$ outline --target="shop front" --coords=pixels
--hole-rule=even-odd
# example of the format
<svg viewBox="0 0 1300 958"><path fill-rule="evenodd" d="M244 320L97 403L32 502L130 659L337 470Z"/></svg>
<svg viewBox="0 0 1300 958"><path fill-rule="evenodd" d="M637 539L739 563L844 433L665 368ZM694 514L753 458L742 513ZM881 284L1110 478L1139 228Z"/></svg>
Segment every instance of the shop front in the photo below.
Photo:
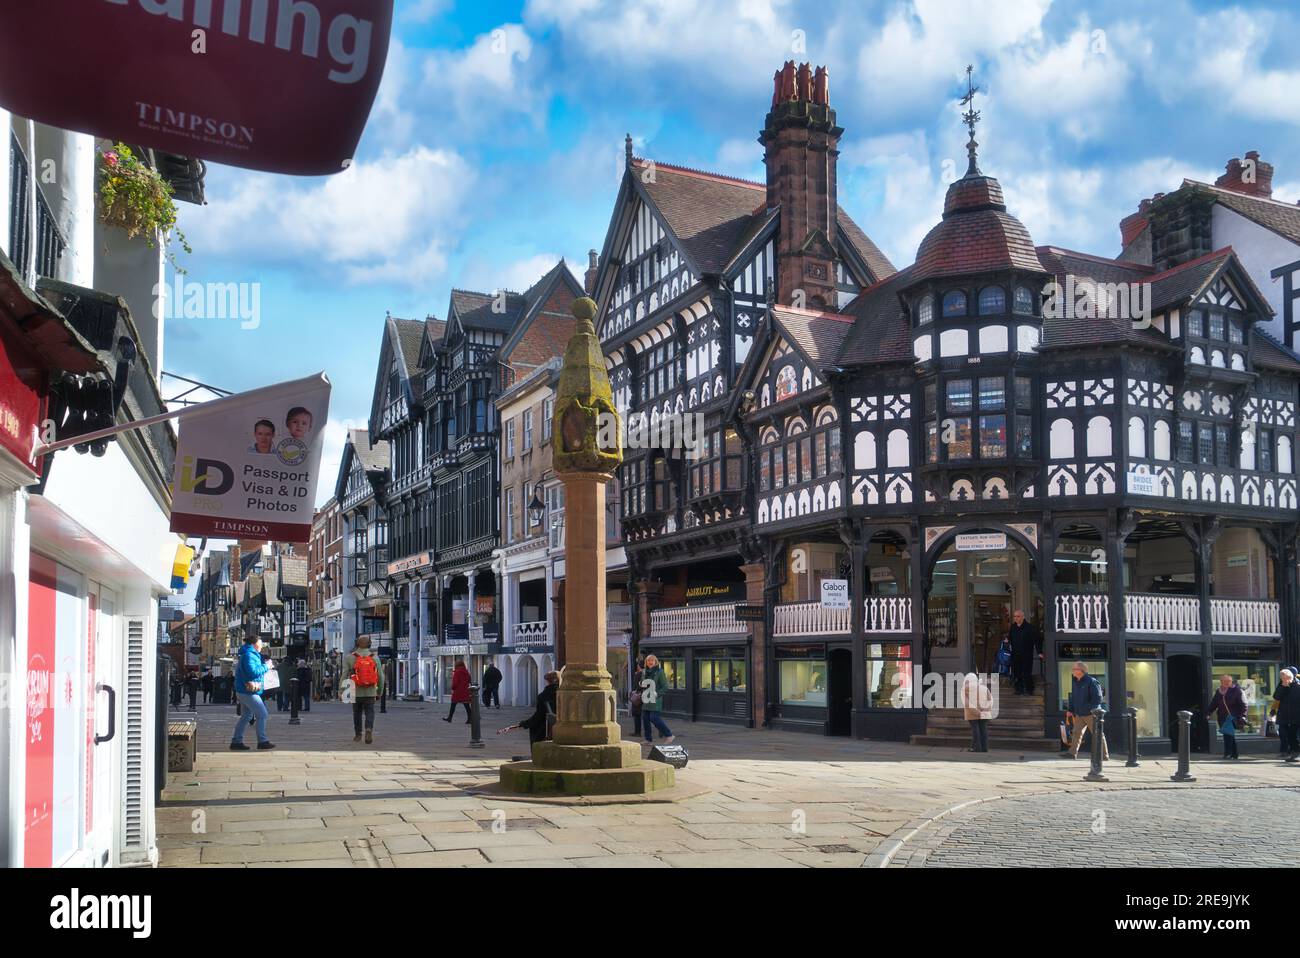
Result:
<svg viewBox="0 0 1300 958"><path fill-rule="evenodd" d="M850 735L852 715L852 651L848 642L825 642L778 643L773 650L774 663L775 707L771 709L771 725L776 728L839 735Z"/></svg>
<svg viewBox="0 0 1300 958"><path fill-rule="evenodd" d="M1281 682L1280 673L1283 668L1290 668L1295 664L1284 660L1282 643L1248 645L1217 643L1213 647L1213 661L1209 676L1209 689L1206 695L1206 703L1211 699L1222 675L1230 675L1242 691L1247 708L1246 722L1236 730L1239 747L1246 748L1252 745L1265 750L1277 747L1277 739L1268 737L1267 717L1271 706L1273 693Z"/></svg>

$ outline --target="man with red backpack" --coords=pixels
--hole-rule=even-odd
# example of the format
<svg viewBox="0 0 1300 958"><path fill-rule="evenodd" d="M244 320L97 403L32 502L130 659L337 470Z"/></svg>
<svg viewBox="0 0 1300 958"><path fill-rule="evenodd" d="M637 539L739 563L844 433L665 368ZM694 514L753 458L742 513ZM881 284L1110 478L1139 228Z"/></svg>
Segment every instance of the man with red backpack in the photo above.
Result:
<svg viewBox="0 0 1300 958"><path fill-rule="evenodd" d="M354 688L353 706L354 742L361 742L364 716L364 741L368 744L373 743L374 709L376 700L384 690L383 669L371 651L369 635L362 635L357 637L356 648L346 658L344 664L344 674L349 676Z"/></svg>

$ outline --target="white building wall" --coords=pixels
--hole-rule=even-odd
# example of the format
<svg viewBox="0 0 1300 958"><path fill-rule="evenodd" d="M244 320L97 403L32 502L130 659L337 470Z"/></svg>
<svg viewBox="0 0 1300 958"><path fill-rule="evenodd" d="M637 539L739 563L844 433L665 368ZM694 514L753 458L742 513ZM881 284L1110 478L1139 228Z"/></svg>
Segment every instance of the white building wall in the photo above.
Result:
<svg viewBox="0 0 1300 958"><path fill-rule="evenodd" d="M1276 339L1283 340L1283 323L1282 280L1271 278L1271 272L1279 267L1300 261L1300 246L1271 231L1221 204L1214 204L1211 221L1212 244L1216 250L1231 245L1243 265L1274 311L1275 317L1265 327ZM1296 288L1300 288L1300 276L1295 281ZM1299 343L1287 343L1294 349Z"/></svg>

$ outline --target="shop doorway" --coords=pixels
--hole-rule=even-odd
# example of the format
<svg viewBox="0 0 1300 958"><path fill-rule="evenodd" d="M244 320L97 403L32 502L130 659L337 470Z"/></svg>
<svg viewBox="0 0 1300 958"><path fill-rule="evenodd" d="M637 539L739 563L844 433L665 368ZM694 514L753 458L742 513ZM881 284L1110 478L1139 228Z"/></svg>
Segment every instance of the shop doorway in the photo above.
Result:
<svg viewBox="0 0 1300 958"><path fill-rule="evenodd" d="M852 696L852 654L849 648L836 648L829 651L828 714L828 734L834 736L850 736L852 731L851 726L853 701Z"/></svg>
<svg viewBox="0 0 1300 958"><path fill-rule="evenodd" d="M1193 713L1191 724L1191 751L1203 752L1208 749L1208 723L1203 713L1208 697L1205 692L1207 686L1203 677L1203 666L1199 656L1190 654L1168 655L1166 664L1168 677L1168 702L1167 725L1170 737L1171 751L1176 752L1178 748L1179 725L1178 712L1186 710Z"/></svg>
<svg viewBox="0 0 1300 958"><path fill-rule="evenodd" d="M972 547L974 537L959 536L935 560L931 570L927 600L926 636L927 668L934 672L996 672L996 653L1011 624L1013 611L1023 609L1027 620L1042 628L1043 618L1041 596L1034 563L1027 550L1003 534L982 534L982 538L1001 547L977 550Z"/></svg>

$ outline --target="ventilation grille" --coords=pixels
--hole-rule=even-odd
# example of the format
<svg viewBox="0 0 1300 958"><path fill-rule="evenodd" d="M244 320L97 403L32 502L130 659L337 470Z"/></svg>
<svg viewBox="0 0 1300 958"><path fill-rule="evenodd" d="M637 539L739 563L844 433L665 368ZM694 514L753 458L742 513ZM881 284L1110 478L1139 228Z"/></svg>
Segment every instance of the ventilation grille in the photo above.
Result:
<svg viewBox="0 0 1300 958"><path fill-rule="evenodd" d="M124 726L125 730L124 743L123 851L137 851L145 849L146 831L144 819L145 801L147 744L146 739L146 715L145 620L136 618L127 619L127 660Z"/></svg>

